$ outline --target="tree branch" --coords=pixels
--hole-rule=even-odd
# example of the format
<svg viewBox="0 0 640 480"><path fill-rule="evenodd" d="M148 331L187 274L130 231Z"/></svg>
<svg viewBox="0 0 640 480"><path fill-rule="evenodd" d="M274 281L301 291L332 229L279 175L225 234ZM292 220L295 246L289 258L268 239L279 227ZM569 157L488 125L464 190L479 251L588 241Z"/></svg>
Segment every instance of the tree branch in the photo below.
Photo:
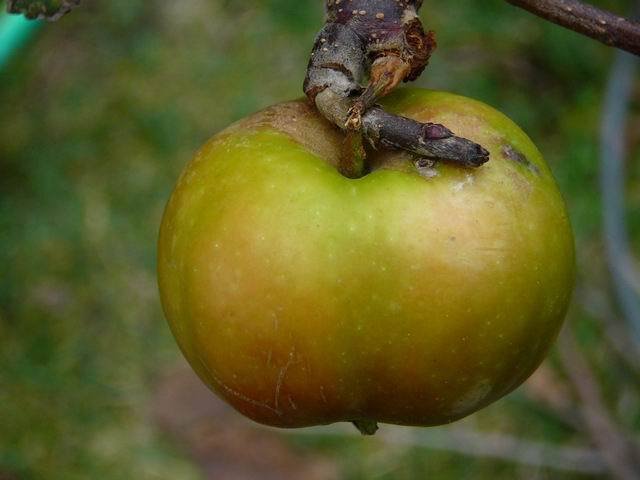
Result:
<svg viewBox="0 0 640 480"><path fill-rule="evenodd" d="M506 0L510 4L524 9L542 18L592 38L610 46L625 50L636 55L640 55L640 23L622 17L576 0Z"/></svg>
<svg viewBox="0 0 640 480"><path fill-rule="evenodd" d="M423 71L436 45L433 32L425 32L417 13L423 0L406 0L402 2L394 0L327 0L327 23L317 36L311 55L303 88L305 93L321 114L351 137L359 136L375 147L382 147L407 150L419 157L450 161L467 167L477 167L489 160L489 152L479 145L460 137L442 125L425 124L385 112L375 104L377 100L390 92L400 83L415 80ZM363 162L348 160L362 142L346 141L347 149L339 169L345 176L361 176L363 172L353 168ZM367 86L361 85L367 79Z"/></svg>

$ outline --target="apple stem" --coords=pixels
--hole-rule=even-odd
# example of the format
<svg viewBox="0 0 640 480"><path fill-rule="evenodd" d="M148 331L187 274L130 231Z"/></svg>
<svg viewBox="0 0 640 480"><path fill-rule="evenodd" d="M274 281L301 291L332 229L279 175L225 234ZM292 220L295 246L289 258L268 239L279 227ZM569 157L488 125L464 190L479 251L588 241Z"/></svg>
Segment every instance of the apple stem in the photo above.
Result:
<svg viewBox="0 0 640 480"><path fill-rule="evenodd" d="M457 136L442 125L426 124L385 112L376 102L403 82L415 80L422 73L436 45L433 32L426 33L417 14L423 0L407 0L401 3L394 0L327 0L328 17L325 25L316 38L304 83L305 93L323 116L344 131L355 133L345 143L345 159L339 170L348 177L364 175L364 147L356 139L360 136L375 148L381 147L406 150L420 157L450 161L468 167L478 167L488 160L489 152L476 143ZM370 80L364 89L361 84L366 77Z"/></svg>
<svg viewBox="0 0 640 480"><path fill-rule="evenodd" d="M345 137L341 153L339 160L338 169L345 177L356 179L362 177L364 174L366 153L364 148L362 135L358 132L348 131Z"/></svg>
<svg viewBox="0 0 640 480"><path fill-rule="evenodd" d="M352 422L354 426L358 429L361 434L365 436L371 436L375 434L379 428L377 422L373 420L357 420Z"/></svg>

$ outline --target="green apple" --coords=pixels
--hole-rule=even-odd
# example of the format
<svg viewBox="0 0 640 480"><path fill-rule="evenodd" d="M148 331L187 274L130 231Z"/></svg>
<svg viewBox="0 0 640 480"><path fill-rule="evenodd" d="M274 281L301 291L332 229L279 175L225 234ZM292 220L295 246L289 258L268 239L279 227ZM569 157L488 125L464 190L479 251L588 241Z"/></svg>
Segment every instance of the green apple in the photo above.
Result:
<svg viewBox="0 0 640 480"><path fill-rule="evenodd" d="M255 114L213 137L186 167L165 210L159 241L159 284L164 310L180 348L201 379L238 411L260 423L281 427L301 427L351 420L365 430L376 422L425 426L449 423L484 407L517 387L538 367L557 335L568 307L574 279L574 242L565 206L548 166L530 139L510 119L483 103L448 93L414 89L397 92L383 102L387 110L425 122L442 123L459 135L481 144L490 151L491 161L475 170L442 163L418 168L404 152L380 151L371 156L371 171L360 179L347 179L335 169L343 148L343 136L303 101L284 103Z"/></svg>

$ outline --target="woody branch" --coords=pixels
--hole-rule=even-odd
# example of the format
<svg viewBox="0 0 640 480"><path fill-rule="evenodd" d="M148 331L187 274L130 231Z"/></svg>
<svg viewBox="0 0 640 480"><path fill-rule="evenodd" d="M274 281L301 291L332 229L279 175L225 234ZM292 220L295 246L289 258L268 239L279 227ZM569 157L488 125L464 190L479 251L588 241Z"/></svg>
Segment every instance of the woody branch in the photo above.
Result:
<svg viewBox="0 0 640 480"><path fill-rule="evenodd" d="M640 23L620 16L576 0L506 0L511 4L519 7L547 20L597 40L607 45L625 50L636 55L640 55Z"/></svg>
<svg viewBox="0 0 640 480"><path fill-rule="evenodd" d="M433 32L426 33L417 14L423 0L327 0L327 22L317 37L311 55L303 90L323 116L353 137L360 136L375 148L382 147L406 150L420 157L444 160L471 167L479 166L488 160L489 153L478 144L457 136L443 125L419 122L388 113L376 104L377 100L391 91L402 82L414 80L422 73L435 46ZM361 168L354 169L346 162L347 168L340 168L346 176L358 176L362 174ZM368 84L362 84L367 77Z"/></svg>

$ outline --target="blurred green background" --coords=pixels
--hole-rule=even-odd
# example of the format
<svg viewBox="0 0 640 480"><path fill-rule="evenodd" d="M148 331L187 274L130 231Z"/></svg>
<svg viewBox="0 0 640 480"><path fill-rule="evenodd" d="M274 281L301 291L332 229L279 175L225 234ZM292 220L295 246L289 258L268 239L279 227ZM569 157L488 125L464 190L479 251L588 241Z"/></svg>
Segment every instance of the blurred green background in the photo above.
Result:
<svg viewBox="0 0 640 480"><path fill-rule="evenodd" d="M323 20L322 0L90 0L57 23L47 24L0 72L0 479L254 479L271 478L407 479L616 478L605 460L613 453L595 437L589 416L594 408L578 379L592 380L600 410L620 439L637 455L640 426L640 360L616 308L603 251L601 203L598 191L598 135L604 88L615 51L543 21L500 0L429 0L421 15L427 27L437 32L439 48L418 85L473 96L505 112L527 131L545 155L567 200L577 239L579 282L569 318L571 335L524 387L456 426L427 430L384 427L376 439L363 439L338 426L286 433L255 426L221 406L190 377L161 314L155 279L156 236L164 204L182 167L208 137L232 122L270 104L300 96L308 54ZM636 81L630 115L626 195L627 218L635 254L640 254L640 83ZM598 5L621 13L629 11L632 1L596 1Z"/></svg>

